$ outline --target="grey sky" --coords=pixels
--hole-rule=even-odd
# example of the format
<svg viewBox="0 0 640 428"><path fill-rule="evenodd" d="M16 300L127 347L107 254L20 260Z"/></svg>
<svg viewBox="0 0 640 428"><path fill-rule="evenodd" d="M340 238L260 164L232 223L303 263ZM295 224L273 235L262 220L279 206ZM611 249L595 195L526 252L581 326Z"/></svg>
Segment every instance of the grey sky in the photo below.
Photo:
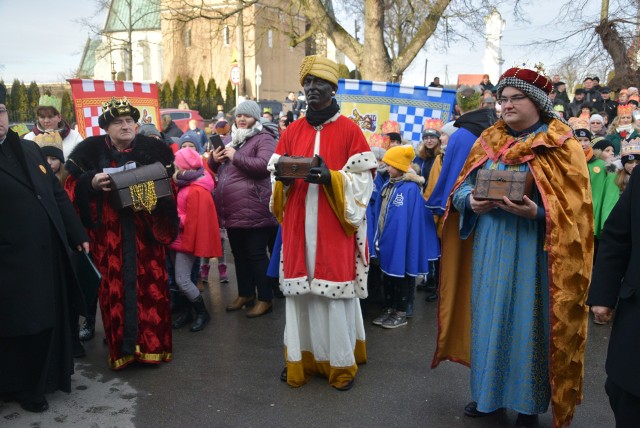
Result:
<svg viewBox="0 0 640 428"><path fill-rule="evenodd" d="M0 0L0 14L3 18L3 36L0 42L1 57L0 62L0 78L9 83L17 78L27 83L33 80L42 83L61 81L77 69L88 34L88 29L74 21L81 18L92 16L96 9L95 2L86 0L58 0L53 3L49 0ZM531 22L525 23L515 21L508 10L501 10L503 18L507 21L503 37L503 70L515 64L525 61L530 64L541 62L549 69L564 55L561 48L554 51L537 47L522 47L527 41L542 35L549 37L560 35L559 29L570 27L570 23L549 23L557 13L561 0L537 0L523 8ZM455 83L458 73L483 73L482 62L484 43L480 35L474 47L462 43L450 46L446 53L428 43L427 47L405 72L404 83L422 85L424 78L425 58L428 58L427 84L437 75L443 83ZM104 17L98 20L99 26L104 23Z"/></svg>

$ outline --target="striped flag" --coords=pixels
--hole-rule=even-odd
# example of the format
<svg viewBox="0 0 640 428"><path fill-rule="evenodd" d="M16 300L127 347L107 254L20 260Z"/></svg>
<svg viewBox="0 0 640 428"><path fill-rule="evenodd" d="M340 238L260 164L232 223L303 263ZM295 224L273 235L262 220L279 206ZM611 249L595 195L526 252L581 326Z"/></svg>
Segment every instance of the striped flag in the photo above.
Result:
<svg viewBox="0 0 640 428"><path fill-rule="evenodd" d="M436 118L447 124L451 119L456 90L418 86L412 86L395 83L340 79L336 98L340 105L342 114L352 119L363 131L368 141L373 133L380 134L380 128L385 121L390 120L399 122L402 137L416 145L420 142L425 120Z"/></svg>
<svg viewBox="0 0 640 428"><path fill-rule="evenodd" d="M153 123L160 130L160 120L157 84L151 83L143 83L123 81L109 81L82 79L69 79L75 106L76 118L78 125L78 130L83 137L102 135L106 133L98 125L98 118L102 112L102 103L108 101L113 97L118 98L127 97L131 104L140 110L141 115L139 124Z"/></svg>

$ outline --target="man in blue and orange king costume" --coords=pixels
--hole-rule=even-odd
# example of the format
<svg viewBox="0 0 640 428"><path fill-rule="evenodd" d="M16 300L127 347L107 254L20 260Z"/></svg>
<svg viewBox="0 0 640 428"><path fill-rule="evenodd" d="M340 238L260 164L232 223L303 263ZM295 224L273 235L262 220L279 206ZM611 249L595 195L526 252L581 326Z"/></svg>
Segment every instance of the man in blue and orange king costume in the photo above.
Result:
<svg viewBox="0 0 640 428"><path fill-rule="evenodd" d="M365 214L372 190L377 162L359 127L341 114L339 106L333 96L338 86L338 67L335 62L319 56L308 56L303 60L300 71L300 82L303 87L308 105L307 115L292 123L282 135L269 165L275 179L270 208L282 226L282 256L280 268L280 283L286 298L285 352L287 363L280 378L294 388L303 385L315 374L328 378L330 385L339 390L351 389L359 365L366 362L365 336L362 315L358 299L367 297L368 253ZM312 167L304 179L283 178L276 173L276 165L283 156L318 157L319 166Z"/></svg>
<svg viewBox="0 0 640 428"><path fill-rule="evenodd" d="M173 153L169 147L157 139L135 134L140 112L125 99L112 99L102 105L102 113L99 118L99 126L106 131L106 135L89 137L75 147L65 165L69 173L65 188L76 208L91 239L91 255L103 279L98 292L98 296L109 353L109 366L116 371L134 362L157 363L170 361L172 349L171 319L168 295L165 246L173 241L178 232L178 220L175 198L170 196L157 199L156 207L135 212L131 207L116 209L109 197L115 190L111 188L109 176L104 168L120 168L127 164L134 163L140 166L161 162L170 177L173 173Z"/></svg>
<svg viewBox="0 0 640 428"><path fill-rule="evenodd" d="M482 132L472 147L448 202L443 225L437 348L433 362L434 366L446 359L470 366L471 402L464 407L465 416L481 417L504 407L518 412L517 426L533 426L551 401L555 428L567 426L572 421L575 406L581 402L588 319L588 310L585 303L591 274L593 251L593 215L589 174L581 147L567 123L558 118L548 97L553 85L537 66L536 70L515 66L504 73L497 85L498 101L502 106L502 118ZM481 169L531 173L534 184L530 195L517 205L505 197L499 200L475 200L475 180Z"/></svg>

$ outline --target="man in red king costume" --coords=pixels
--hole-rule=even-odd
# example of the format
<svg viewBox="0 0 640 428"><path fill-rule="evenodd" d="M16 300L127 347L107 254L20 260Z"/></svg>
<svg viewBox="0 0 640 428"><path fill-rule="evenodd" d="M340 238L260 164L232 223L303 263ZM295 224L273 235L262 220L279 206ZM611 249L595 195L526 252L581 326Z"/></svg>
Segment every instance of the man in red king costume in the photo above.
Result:
<svg viewBox="0 0 640 428"><path fill-rule="evenodd" d="M133 162L140 166L160 162L166 167L168 176L173 174L173 152L160 140L136 134L136 125L141 113L125 99L113 99L102 106L103 112L99 118L99 125L108 135L90 137L78 144L70 155L65 165L69 173L65 188L77 209L91 239L91 255L103 278L98 295L109 352L109 366L116 371L135 361L157 363L170 361L172 348L171 324L164 245L171 243L177 234L178 222L176 204L173 196L158 199L156 207L150 213L145 210L135 212L129 207L118 210L112 206L109 197L111 192L109 176L103 169L120 167Z"/></svg>
<svg viewBox="0 0 640 428"><path fill-rule="evenodd" d="M330 385L339 390L351 389L358 365L366 362L364 326L358 298L365 298L367 291L368 256L365 213L373 187L373 175L378 165L359 127L342 115L334 96L338 86L338 67L335 62L318 56L307 56L301 65L300 78L308 105L306 116L292 123L282 135L269 166L275 178L270 208L281 224L283 245L280 269L280 283L286 298L285 349L287 364L280 378L293 387L298 387L306 383L312 374L327 377ZM275 166L282 156L319 157L320 166L311 168L305 179L286 179L277 176Z"/></svg>

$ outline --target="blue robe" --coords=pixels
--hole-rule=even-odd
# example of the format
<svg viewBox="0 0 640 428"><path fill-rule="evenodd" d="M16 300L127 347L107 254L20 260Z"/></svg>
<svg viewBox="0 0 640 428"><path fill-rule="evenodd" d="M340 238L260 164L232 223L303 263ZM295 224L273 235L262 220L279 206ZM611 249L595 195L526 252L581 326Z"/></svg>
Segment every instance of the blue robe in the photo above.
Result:
<svg viewBox="0 0 640 428"><path fill-rule="evenodd" d="M482 412L491 412L501 408L509 408L521 413L534 414L545 413L550 399L548 360L549 336L549 306L547 253L543 249L545 230L544 219L534 221L517 216L499 208L478 217L469 207L468 197L474 186L477 171L473 171L453 195L453 204L460 213L460 238L467 239L475 228L472 259L471 322L471 398L478 403L477 409ZM537 190L531 199L541 207L542 203ZM529 171L528 164L522 164L517 167L521 171ZM503 170L508 168L499 162L496 169ZM492 163L490 159L483 167L488 169Z"/></svg>
<svg viewBox="0 0 640 428"><path fill-rule="evenodd" d="M375 222L376 230L373 245L370 246L375 257L379 258L381 270L387 275L397 277L425 275L429 272L429 260L436 260L440 255L440 250L436 234L435 223L422 195L421 186L415 181L406 179L396 182L387 181L380 193L382 194L387 187L393 186L392 194L388 197L383 229L381 234L378 225L378 221ZM377 199L375 211L383 215L381 211L383 200L381 196ZM404 174L411 175L417 179L416 174Z"/></svg>
<svg viewBox="0 0 640 428"><path fill-rule="evenodd" d="M449 196L455 184L468 156L472 146L478 137L465 128L460 128L451 135L443 160L442 168L438 180L430 197L426 205L431 209L434 215L443 216Z"/></svg>
<svg viewBox="0 0 640 428"><path fill-rule="evenodd" d="M377 227L378 216L379 212L376 208L376 204L382 188L388 180L388 174L378 172L374 180L373 192L372 193L369 204L366 211L367 227L367 237L369 245L369 251L370 257L376 257L373 247L374 238Z"/></svg>
<svg viewBox="0 0 640 428"><path fill-rule="evenodd" d="M267 271L267 276L273 278L279 278L279 269L281 260L282 242L282 234L281 227L279 225L272 253L270 256L270 262Z"/></svg>

